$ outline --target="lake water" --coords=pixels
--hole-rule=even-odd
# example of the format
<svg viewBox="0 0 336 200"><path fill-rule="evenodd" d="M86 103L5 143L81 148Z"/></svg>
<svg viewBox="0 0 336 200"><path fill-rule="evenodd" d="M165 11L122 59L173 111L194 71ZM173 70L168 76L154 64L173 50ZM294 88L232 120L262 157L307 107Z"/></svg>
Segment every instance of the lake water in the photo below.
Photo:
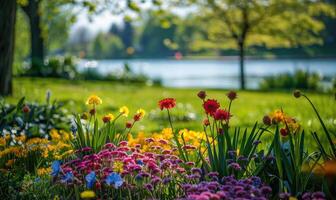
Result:
<svg viewBox="0 0 336 200"><path fill-rule="evenodd" d="M153 79L160 79L165 87L186 87L209 88L239 88L239 66L237 60L183 60L161 59L133 59L127 61L130 65L131 69L136 73L143 73ZM282 73L292 73L296 70L300 69L307 70L311 72L318 72L321 76L328 77L336 77L336 59L275 59L273 60L246 60L245 68L247 87L251 89L257 89L262 78L262 77ZM83 60L79 62L79 69L83 70L87 67L91 67L96 68L101 74L112 73L119 73L122 71L125 61L123 60L107 60L91 61Z"/></svg>

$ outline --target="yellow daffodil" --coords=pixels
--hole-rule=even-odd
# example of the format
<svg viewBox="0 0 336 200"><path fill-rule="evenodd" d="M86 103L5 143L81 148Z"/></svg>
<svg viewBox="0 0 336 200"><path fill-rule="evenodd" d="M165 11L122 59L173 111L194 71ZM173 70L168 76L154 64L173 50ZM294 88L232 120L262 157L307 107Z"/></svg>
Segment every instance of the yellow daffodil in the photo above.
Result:
<svg viewBox="0 0 336 200"><path fill-rule="evenodd" d="M102 104L102 102L101 98L96 95L92 95L87 99L86 104L89 105L98 105Z"/></svg>
<svg viewBox="0 0 336 200"><path fill-rule="evenodd" d="M127 117L129 115L129 111L128 107L124 106L122 106L119 110L119 112L123 115L121 116Z"/></svg>

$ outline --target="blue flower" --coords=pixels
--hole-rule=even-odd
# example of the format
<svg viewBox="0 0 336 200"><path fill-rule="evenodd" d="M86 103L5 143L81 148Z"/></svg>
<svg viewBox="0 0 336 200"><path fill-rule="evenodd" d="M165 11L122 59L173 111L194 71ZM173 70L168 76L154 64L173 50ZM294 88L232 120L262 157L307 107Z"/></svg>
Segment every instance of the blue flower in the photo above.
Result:
<svg viewBox="0 0 336 200"><path fill-rule="evenodd" d="M137 174L135 177L136 182L137 181L141 181L143 178L144 177L140 174Z"/></svg>
<svg viewBox="0 0 336 200"><path fill-rule="evenodd" d="M112 185L117 189L123 184L123 180L121 176L117 173L113 172L111 173L107 176L106 181L105 179L107 185Z"/></svg>
<svg viewBox="0 0 336 200"><path fill-rule="evenodd" d="M54 160L51 167L52 169L51 175L53 176L57 176L59 173L61 169L61 165L60 161L56 160L55 162Z"/></svg>
<svg viewBox="0 0 336 200"><path fill-rule="evenodd" d="M62 182L69 183L67 182L72 182L74 177L74 176L72 172L67 172L63 178L62 177Z"/></svg>
<svg viewBox="0 0 336 200"><path fill-rule="evenodd" d="M70 129L74 135L76 134L77 130L77 125L75 123L71 123Z"/></svg>
<svg viewBox="0 0 336 200"><path fill-rule="evenodd" d="M135 162L139 165L143 165L144 164L142 160L138 160Z"/></svg>
<svg viewBox="0 0 336 200"><path fill-rule="evenodd" d="M87 188L91 189L92 187L93 189L93 186L96 180L96 175L94 171L92 171L87 175L86 175L85 179L87 183Z"/></svg>

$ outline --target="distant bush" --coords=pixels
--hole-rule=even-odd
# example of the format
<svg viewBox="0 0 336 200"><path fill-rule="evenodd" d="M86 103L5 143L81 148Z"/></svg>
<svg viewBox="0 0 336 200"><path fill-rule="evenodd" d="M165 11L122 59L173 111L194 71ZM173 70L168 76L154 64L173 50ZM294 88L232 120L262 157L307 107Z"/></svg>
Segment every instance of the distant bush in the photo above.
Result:
<svg viewBox="0 0 336 200"><path fill-rule="evenodd" d="M75 58L71 56L57 56L55 57L51 57L46 60L44 65L35 65L32 67L28 67L25 72L23 72L24 77L25 76L29 76L48 77L62 78L71 79L75 79L78 74L76 67Z"/></svg>
<svg viewBox="0 0 336 200"><path fill-rule="evenodd" d="M129 65L130 64L125 63L124 66L123 70L120 72L111 72L105 75L101 73L96 69L98 68L88 68L80 73L80 79L89 80L94 80L115 81L122 82L139 83L144 83L152 85L153 84L159 85L162 83L158 80L151 80L147 75L140 73L136 73L132 71Z"/></svg>
<svg viewBox="0 0 336 200"><path fill-rule="evenodd" d="M260 85L260 89L266 90L273 89L291 89L295 88L300 89L316 91L321 89L319 86L320 82L322 81L322 77L317 73L311 73L307 71L302 70L298 70L293 74L289 73L285 73L272 76L266 77L261 81Z"/></svg>

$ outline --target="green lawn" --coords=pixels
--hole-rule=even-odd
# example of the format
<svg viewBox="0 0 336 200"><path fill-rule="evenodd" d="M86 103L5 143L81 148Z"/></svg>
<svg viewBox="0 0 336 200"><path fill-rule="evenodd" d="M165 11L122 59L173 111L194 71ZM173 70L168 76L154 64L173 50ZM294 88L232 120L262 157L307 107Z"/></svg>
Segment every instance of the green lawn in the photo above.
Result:
<svg viewBox="0 0 336 200"><path fill-rule="evenodd" d="M201 102L196 95L199 89L177 89L130 84L121 84L113 82L89 81L72 81L56 79L26 78L15 78L14 83L14 96L6 98L7 102L14 103L21 97L26 96L27 101L34 101L41 102L45 101L45 95L48 88L52 93L52 99L67 101L67 107L71 113L83 112L89 108L85 104L87 97L91 94L97 94L102 98L103 103L98 109L99 115L109 112L115 113L120 106L127 105L131 112L135 112L137 108L142 108L146 110L147 114L144 120L137 125L136 131L143 130L150 132L160 130L168 125L167 120L153 120L148 117L154 115L149 112L160 114L157 108L157 103L161 98L170 97L176 98L177 102L182 104L187 107L191 114L195 114L197 120L189 121L181 121L175 124L179 128L187 128L197 130L201 130L201 121L203 117L203 111L201 106ZM312 109L303 98L297 99L293 97L291 92L268 92L246 91L238 91L238 99L233 103L232 110L232 126L238 125L246 127L252 125L257 121L261 121L262 117L275 109L282 108L285 112L299 120L299 121L305 129L315 130L319 131L321 129ZM319 94L308 94L316 105L321 115L325 120L329 127L335 130L336 122L336 102L333 95ZM223 106L227 106L228 102L226 96L227 91L223 90L207 90L209 97L218 99ZM183 109L179 109L178 113L183 112ZM174 110L171 112L178 112Z"/></svg>

